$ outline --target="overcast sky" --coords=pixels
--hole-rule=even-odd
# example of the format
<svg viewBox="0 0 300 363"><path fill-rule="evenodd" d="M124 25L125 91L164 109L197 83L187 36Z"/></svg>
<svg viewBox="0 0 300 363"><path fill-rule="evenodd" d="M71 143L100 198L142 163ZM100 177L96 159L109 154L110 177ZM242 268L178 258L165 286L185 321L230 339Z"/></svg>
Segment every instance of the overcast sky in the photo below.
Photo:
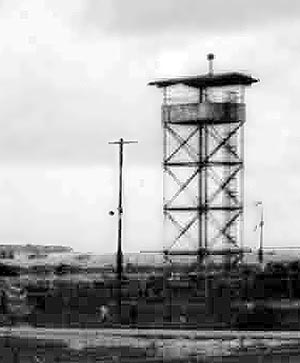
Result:
<svg viewBox="0 0 300 363"><path fill-rule="evenodd" d="M116 218L108 216L108 211L117 206L117 148L107 143L121 137L140 141L138 145L131 145L126 148L125 163L126 170L124 244L126 251L162 248L161 213L161 168L160 91L146 86L149 80L161 77L206 73L206 53L216 53L215 71L237 70L250 72L261 81L247 91L246 161L246 243L251 246L257 245L258 236L252 231L258 216L253 201L264 200L266 221L266 245L300 245L300 127L299 123L300 105L299 99L300 89L300 2L296 0L209 0L143 0L0 0L0 242L49 243L66 244L83 251L108 252L116 250Z"/></svg>

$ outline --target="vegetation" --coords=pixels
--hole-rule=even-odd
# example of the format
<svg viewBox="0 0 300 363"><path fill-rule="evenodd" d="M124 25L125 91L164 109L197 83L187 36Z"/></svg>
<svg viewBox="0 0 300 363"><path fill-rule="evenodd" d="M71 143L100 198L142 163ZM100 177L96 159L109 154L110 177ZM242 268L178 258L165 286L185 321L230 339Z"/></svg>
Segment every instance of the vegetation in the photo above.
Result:
<svg viewBox="0 0 300 363"><path fill-rule="evenodd" d="M234 315L241 314L247 317L261 316L260 309L250 312L245 307L249 302L268 301L296 298L300 295L299 263L295 261L287 263L267 264L263 269L257 265L240 265L229 271L207 266L205 270L193 271L185 265L180 271L180 265L168 265L163 269L153 270L153 266L141 270L134 266L129 266L122 282L121 291L122 310L121 321L118 313L119 286L114 273L105 271L95 273L85 271L80 267L62 263L54 268L42 269L39 265L26 270L16 266L3 266L0 270L2 283L0 287L2 315L10 315L10 319L14 319L13 306L20 305L18 319L27 320L30 324L40 326L63 326L92 327L108 325L118 321L127 326L137 319L142 324L154 323L158 325L168 322L179 324L183 321L191 326L200 323L210 315L217 322L232 324ZM101 306L108 306L110 318L103 323L100 312ZM133 319L134 313L138 318Z"/></svg>

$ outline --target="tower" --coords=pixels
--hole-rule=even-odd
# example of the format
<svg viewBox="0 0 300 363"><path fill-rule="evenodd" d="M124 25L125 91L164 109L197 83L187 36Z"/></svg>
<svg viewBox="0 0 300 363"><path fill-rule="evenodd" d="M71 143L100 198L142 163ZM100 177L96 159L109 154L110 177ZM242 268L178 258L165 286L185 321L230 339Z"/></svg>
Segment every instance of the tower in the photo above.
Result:
<svg viewBox="0 0 300 363"><path fill-rule="evenodd" d="M179 247L179 254L192 254L196 252L200 258L214 249L230 249L243 246L244 172L244 158L245 88L258 81L247 74L236 72L220 73L216 74L213 70L213 53L207 56L209 63L209 71L206 75L158 80L148 83L163 90L162 115L163 145L164 196L163 205L165 224L165 244L168 249Z"/></svg>

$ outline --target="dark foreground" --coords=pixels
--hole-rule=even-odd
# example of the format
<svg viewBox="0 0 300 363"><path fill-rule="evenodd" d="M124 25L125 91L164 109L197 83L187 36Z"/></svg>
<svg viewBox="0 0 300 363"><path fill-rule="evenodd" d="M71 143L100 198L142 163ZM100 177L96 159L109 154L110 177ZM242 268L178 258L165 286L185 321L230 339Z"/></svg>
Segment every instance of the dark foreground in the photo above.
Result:
<svg viewBox="0 0 300 363"><path fill-rule="evenodd" d="M2 275L0 287L0 323L9 324L10 320L27 323L32 326L50 328L105 328L114 327L182 329L222 329L265 330L300 330L300 262L286 264L259 266L238 265L228 268L213 266L196 272L192 269L185 270L183 266L171 265L159 270L150 266L148 271L135 270L124 273L122 281L117 281L114 273L96 273L85 271L74 271L69 267L60 266L54 271L47 272L44 266L42 271L18 271L17 267L10 271L2 266Z"/></svg>

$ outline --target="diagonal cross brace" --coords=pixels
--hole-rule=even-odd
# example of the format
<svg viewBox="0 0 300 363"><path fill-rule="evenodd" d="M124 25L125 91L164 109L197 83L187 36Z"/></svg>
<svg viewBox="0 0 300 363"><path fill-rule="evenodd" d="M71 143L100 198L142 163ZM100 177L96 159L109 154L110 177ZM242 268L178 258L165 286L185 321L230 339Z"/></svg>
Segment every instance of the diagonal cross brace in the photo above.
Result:
<svg viewBox="0 0 300 363"><path fill-rule="evenodd" d="M171 135L175 138L180 145L180 147L184 144L184 147L191 158L192 159L195 161L199 161L197 159L197 153L196 151L191 145L185 144L185 140L174 130L169 126L166 126L166 130L168 130Z"/></svg>
<svg viewBox="0 0 300 363"><path fill-rule="evenodd" d="M197 218L198 217L194 217L186 226L182 226L178 221L176 221L170 213L167 213L167 216L174 225L179 229L180 233L176 238L172 244L169 248L170 249L174 247L179 240L183 235L188 233L188 231L192 225L193 225Z"/></svg>
<svg viewBox="0 0 300 363"><path fill-rule="evenodd" d="M210 213L211 219L214 223L219 231L218 234L213 237L211 241L213 245L216 241L216 240L222 236L224 236L234 245L236 245L236 241L227 233L227 230L241 214L241 211L239 211L239 212L235 214L233 218L231 218L230 222L229 220L223 228L214 217Z"/></svg>
<svg viewBox="0 0 300 363"><path fill-rule="evenodd" d="M174 242L175 245L179 239L189 230L196 221L198 218L198 216L195 216L190 222L186 224L184 228L183 228L175 239Z"/></svg>
<svg viewBox="0 0 300 363"><path fill-rule="evenodd" d="M215 198L222 190L226 193L229 198L234 200L236 204L239 202L239 201L236 195L233 195L230 191L230 190L225 187L225 188L222 189L218 191L218 193L213 197ZM212 168L211 170L209 170L211 174L212 179L217 183L215 184L219 184L223 181L222 180ZM209 202L211 202L210 200Z"/></svg>
<svg viewBox="0 0 300 363"><path fill-rule="evenodd" d="M191 179L192 180L187 180L184 184L182 183L170 169L166 168L165 171L172 177L179 187L180 188L176 193L176 194L178 193L179 194L175 197L177 198L180 193L184 190L186 189L186 188L189 184L195 177L198 173L198 171L195 171L189 179ZM188 181L188 183L187 184L184 188L183 190L182 187ZM192 198L190 194L191 200L193 200L193 196ZM170 204L170 201L166 202L166 203ZM173 198L174 197L170 198L173 199Z"/></svg>
<svg viewBox="0 0 300 363"><path fill-rule="evenodd" d="M225 144L225 146L228 144L226 144L234 134L235 135L238 130L240 129L243 124L244 123L240 123L237 127L232 130L226 137L227 138L222 138L221 136L217 135L217 136L210 132L211 136L213 136L216 141L218 137L219 138L223 140L209 153L209 155L203 160L206 162L208 162L210 158L214 156ZM229 151L238 159L240 159L239 155L237 155L230 147L230 149ZM216 132L215 128L214 131Z"/></svg>
<svg viewBox="0 0 300 363"><path fill-rule="evenodd" d="M183 141L170 155L166 158L164 162L167 163L179 152L179 150L183 148L192 138L197 132L198 130L196 127L188 136L186 139L182 139Z"/></svg>
<svg viewBox="0 0 300 363"><path fill-rule="evenodd" d="M226 187L229 183L236 175L242 169L241 165L238 165L235 171L232 172L229 176L219 187L210 198L209 200L209 204L210 203L216 198L219 193L223 190L228 194L228 196L232 198L232 199L236 199L236 197L232 197L232 195L226 189Z"/></svg>
<svg viewBox="0 0 300 363"><path fill-rule="evenodd" d="M180 187L170 200L165 203L165 206L168 206L173 203L180 194L185 191L185 190L193 180L198 174L199 173L199 169L196 169L194 172L184 183L180 184ZM173 177L173 173L171 171L167 169L167 172L170 172ZM176 179L178 180L177 177Z"/></svg>
<svg viewBox="0 0 300 363"><path fill-rule="evenodd" d="M219 230L218 234L214 237L214 241L223 235L227 237L232 243L236 243L235 242L232 238L227 232L228 228L231 227L236 220L241 214L241 211L237 211L239 212L237 213L228 221L227 222L223 228L222 229L219 225Z"/></svg>

